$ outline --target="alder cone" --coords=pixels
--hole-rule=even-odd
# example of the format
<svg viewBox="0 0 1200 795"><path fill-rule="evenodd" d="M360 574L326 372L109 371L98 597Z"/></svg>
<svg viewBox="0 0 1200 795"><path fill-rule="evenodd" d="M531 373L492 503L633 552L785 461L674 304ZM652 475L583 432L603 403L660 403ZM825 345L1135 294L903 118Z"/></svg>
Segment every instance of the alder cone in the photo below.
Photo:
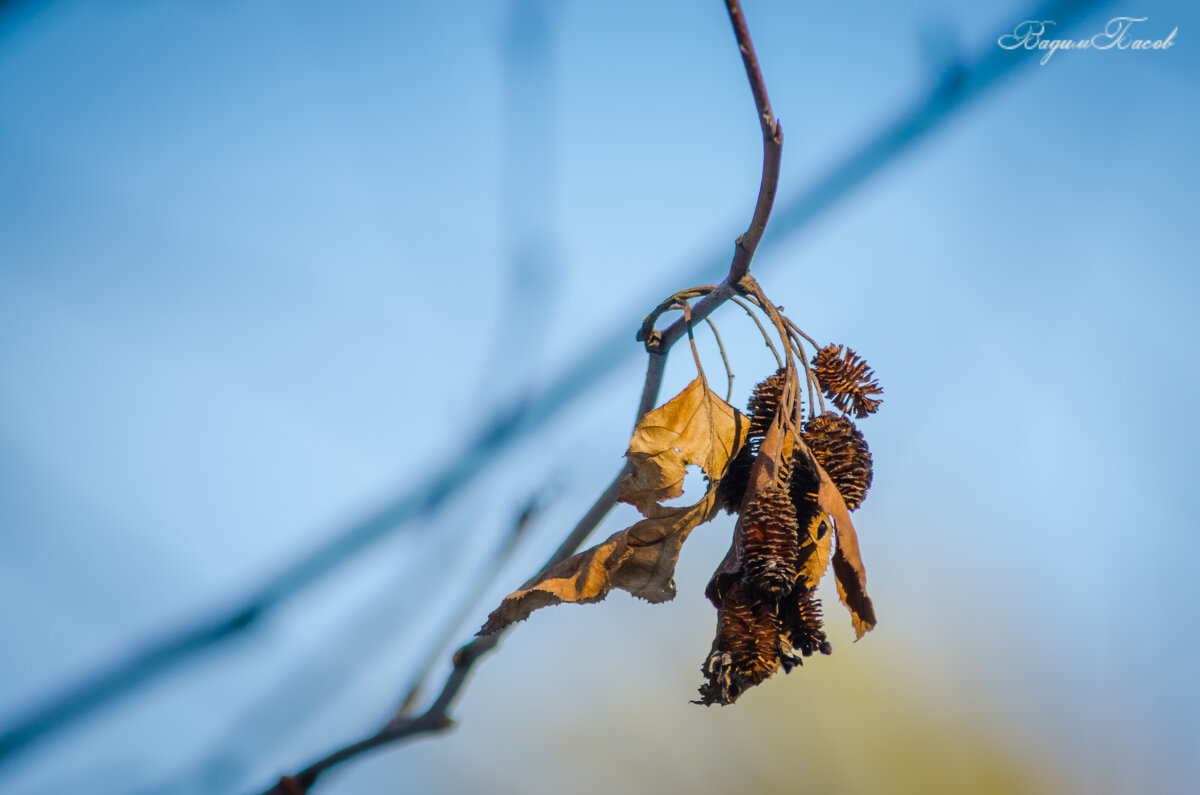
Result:
<svg viewBox="0 0 1200 795"><path fill-rule="evenodd" d="M748 402L747 411L749 422L747 442L730 462L717 487L718 503L728 514L739 513L749 483L749 479L760 441L765 435L776 414L786 377L786 370L780 369L757 384Z"/></svg>
<svg viewBox="0 0 1200 795"><path fill-rule="evenodd" d="M746 582L736 582L725 595L718 611L718 627L712 650L701 668L707 680L699 689L700 698L694 704L733 704L745 690L766 680L780 667L784 650L791 651L781 637L775 601L760 599Z"/></svg>
<svg viewBox="0 0 1200 795"><path fill-rule="evenodd" d="M799 561L799 542L796 512L788 491L778 486L767 489L756 496L738 524L739 542L742 553L742 579L762 592L775 596L785 594L791 590L797 577Z"/></svg>
<svg viewBox="0 0 1200 795"><path fill-rule="evenodd" d="M828 412L810 420L805 424L802 435L820 465L828 473L850 511L861 505L872 482L872 459L866 440L851 420L836 413Z"/></svg>
<svg viewBox="0 0 1200 795"><path fill-rule="evenodd" d="M725 473L717 485L717 493L718 503L727 513L732 514L739 512L746 491L748 487L750 475L758 449L758 440L752 440L741 448L736 456L729 463Z"/></svg>
<svg viewBox="0 0 1200 795"><path fill-rule="evenodd" d="M799 526L806 527L817 514L822 512L818 499L820 480L819 476L808 460L797 451L793 456L790 475L788 483L789 495L793 504Z"/></svg>
<svg viewBox="0 0 1200 795"><path fill-rule="evenodd" d="M881 401L873 396L882 394L882 390L875 378L873 372L861 357L851 349L831 344L819 350L812 360L814 370L825 396L831 399L839 410L854 413L859 419L877 411Z"/></svg>
<svg viewBox="0 0 1200 795"><path fill-rule="evenodd" d="M767 430L773 421L777 411L786 379L786 370L781 368L773 374L756 385L755 389L748 402L747 411L750 421L748 436L752 438L760 438L765 435Z"/></svg>
<svg viewBox="0 0 1200 795"><path fill-rule="evenodd" d="M806 588L798 585L779 605L779 620L781 631L794 650L799 651L805 658L817 651L827 655L833 651L823 631L822 609L814 588Z"/></svg>

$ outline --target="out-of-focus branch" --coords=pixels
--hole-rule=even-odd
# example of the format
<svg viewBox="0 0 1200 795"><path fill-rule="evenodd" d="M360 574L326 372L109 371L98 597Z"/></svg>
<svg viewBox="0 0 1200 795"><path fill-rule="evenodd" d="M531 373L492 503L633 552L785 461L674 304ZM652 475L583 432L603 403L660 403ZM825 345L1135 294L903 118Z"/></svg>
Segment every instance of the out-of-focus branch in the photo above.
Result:
<svg viewBox="0 0 1200 795"><path fill-rule="evenodd" d="M419 701L427 678L441 657L444 649L455 639L454 634L494 582L499 573L503 571L518 543L534 520L544 509L547 499L546 493L550 487L544 486L530 498L499 545L488 558L481 574L470 578L472 586L459 600L457 606L444 624L444 631L431 645L428 655L418 667L413 679L393 720L407 716Z"/></svg>
<svg viewBox="0 0 1200 795"><path fill-rule="evenodd" d="M475 664L498 645L505 632L477 637L457 650L453 656L453 667L438 696L430 707L415 717L403 709L381 729L372 735L338 750L319 760L292 776L285 776L265 795L294 795L307 792L325 771L356 756L379 747L446 730L454 725L449 713ZM618 474L542 568L543 572L572 555L615 505L621 482L627 473L624 466ZM651 354L637 417L637 421L655 405L667 356Z"/></svg>

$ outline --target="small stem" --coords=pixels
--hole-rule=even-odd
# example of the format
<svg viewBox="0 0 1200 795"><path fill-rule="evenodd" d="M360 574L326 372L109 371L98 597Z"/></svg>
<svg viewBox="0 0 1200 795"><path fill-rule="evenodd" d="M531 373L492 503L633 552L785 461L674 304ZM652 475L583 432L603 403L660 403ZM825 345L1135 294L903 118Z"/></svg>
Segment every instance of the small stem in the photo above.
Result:
<svg viewBox="0 0 1200 795"><path fill-rule="evenodd" d="M723 343L717 328L710 318L705 318L705 322L707 323L714 335L727 375L727 394L725 399L727 403L731 400L734 377L730 365Z"/></svg>
<svg viewBox="0 0 1200 795"><path fill-rule="evenodd" d="M822 415L826 410L823 393L819 380L811 370L800 343L796 340L796 346L800 356L805 363L805 367L809 383L810 405L810 414L815 415L815 406L819 403ZM820 351L821 347L813 338L804 333L792 320L785 319L792 334L797 335L810 343L816 352ZM814 385L815 387L815 399L818 403L814 403Z"/></svg>
<svg viewBox="0 0 1200 795"><path fill-rule="evenodd" d="M700 286L679 291L665 299L645 317L636 337L637 341L649 344L655 341L658 334L654 327L659 317L669 311L684 308L690 300L706 295L717 288L714 286Z"/></svg>
<svg viewBox="0 0 1200 795"><path fill-rule="evenodd" d="M784 365L779 353L767 332L750 305L742 298L738 296L733 296L732 300L742 308L755 324L763 338L766 345L771 351L777 363L777 369L782 369Z"/></svg>
<svg viewBox="0 0 1200 795"><path fill-rule="evenodd" d="M697 348L694 336L691 316L690 305L685 304L683 309L684 313L684 317L687 322L687 333L689 344L697 370L698 375L707 390L708 385L707 380Z"/></svg>

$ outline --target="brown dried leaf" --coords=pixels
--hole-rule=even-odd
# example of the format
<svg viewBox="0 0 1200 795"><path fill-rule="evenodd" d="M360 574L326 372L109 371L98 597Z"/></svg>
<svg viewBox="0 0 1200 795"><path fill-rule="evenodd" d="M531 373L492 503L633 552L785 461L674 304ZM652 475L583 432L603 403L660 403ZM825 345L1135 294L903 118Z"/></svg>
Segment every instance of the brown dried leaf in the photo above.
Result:
<svg viewBox="0 0 1200 795"><path fill-rule="evenodd" d="M872 602L866 591L866 576L859 549L856 532L844 500L826 471L818 466L819 481L818 502L821 509L832 517L835 527L837 544L833 559L833 567L840 599L851 613L852 622L858 639L877 624Z"/></svg>
<svg viewBox="0 0 1200 795"><path fill-rule="evenodd" d="M519 590L509 595L489 617L479 635L493 634L510 624L527 618L534 610L564 602L589 603L602 601L614 586L652 602L668 601L675 596L673 573L682 544L695 527L712 518L716 511L715 496L711 490L697 505L665 510L662 515L644 519L613 535L602 543L575 555L527 583Z"/></svg>
<svg viewBox="0 0 1200 795"><path fill-rule="evenodd" d="M493 634L510 624L527 618L535 609L564 602L590 603L602 600L615 587L652 602L669 601L675 594L673 572L682 545L694 527L711 519L718 509L715 485L697 504L685 507L663 506L660 502L680 495L686 465L699 464L711 480L718 480L729 461L746 441L747 419L714 393L699 378L666 404L648 413L637 426L627 456L633 470L622 484L620 499L638 507L645 519L555 566L507 597L489 617L479 635Z"/></svg>
<svg viewBox="0 0 1200 795"><path fill-rule="evenodd" d="M619 500L636 506L646 517L673 510L658 504L682 495L685 472L688 465L699 465L711 482L719 480L729 461L745 443L749 422L744 415L709 389L702 378L697 378L677 396L644 416L635 430L626 456L634 466L634 472L622 483Z"/></svg>
<svg viewBox="0 0 1200 795"><path fill-rule="evenodd" d="M800 572L800 579L809 589L816 588L829 566L832 549L833 533L829 514L819 511L810 520L807 527L800 529L800 555L804 563Z"/></svg>

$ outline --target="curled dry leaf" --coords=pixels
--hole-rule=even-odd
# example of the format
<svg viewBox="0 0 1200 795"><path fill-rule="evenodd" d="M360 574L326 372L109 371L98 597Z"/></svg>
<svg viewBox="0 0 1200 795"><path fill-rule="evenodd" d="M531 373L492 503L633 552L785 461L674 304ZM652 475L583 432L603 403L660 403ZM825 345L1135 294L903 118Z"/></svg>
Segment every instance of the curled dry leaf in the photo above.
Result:
<svg viewBox="0 0 1200 795"><path fill-rule="evenodd" d="M718 481L729 461L746 441L747 418L715 394L699 377L670 401L645 415L635 430L627 455L632 470L621 486L620 499L636 506L646 518L542 573L505 599L489 617L479 635L493 634L542 607L565 602L591 603L602 600L615 587L653 602L669 601L676 594L672 575L681 547L693 528L712 518L718 508L715 489L711 487L698 503L686 507L662 506L661 502L681 495L686 466L699 465L711 481Z"/></svg>
<svg viewBox="0 0 1200 795"><path fill-rule="evenodd" d="M749 421L744 415L709 389L703 379L697 378L672 400L645 415L635 430L626 456L633 466L633 471L622 484L619 499L635 506L647 517L667 509L658 504L682 495L686 466L699 465L711 482L720 479L729 461L745 443Z"/></svg>
<svg viewBox="0 0 1200 795"><path fill-rule="evenodd" d="M820 483L817 497L820 508L833 519L836 536L836 549L833 556L833 566L839 597L850 613L856 635L859 639L876 625L876 619L872 602L866 591L866 576L859 549L857 535L844 500L827 472L817 464Z"/></svg>

